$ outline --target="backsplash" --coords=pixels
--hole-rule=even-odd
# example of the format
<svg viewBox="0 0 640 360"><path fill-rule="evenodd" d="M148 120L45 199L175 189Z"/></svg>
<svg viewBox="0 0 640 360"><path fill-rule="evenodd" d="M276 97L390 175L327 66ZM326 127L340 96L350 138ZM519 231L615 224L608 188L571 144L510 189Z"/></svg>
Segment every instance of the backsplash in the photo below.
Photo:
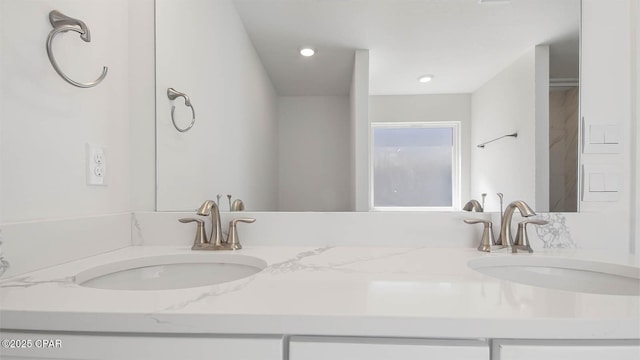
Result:
<svg viewBox="0 0 640 360"><path fill-rule="evenodd" d="M238 231L242 245L341 246L423 246L446 247L468 247L475 246L481 229L463 223L463 219L471 217L487 218L490 214L452 212L448 213L397 212L253 212L229 213L221 213L223 228L226 232L230 219L238 217L252 217L258 220L252 224L239 224ZM195 212L187 213L159 212L139 212L134 214L132 230L132 241L134 245L192 245L195 234L195 225L178 223L179 218L196 216ZM210 234L210 222L206 218L207 234Z"/></svg>
<svg viewBox="0 0 640 360"><path fill-rule="evenodd" d="M468 213L456 212L446 213L364 212L326 213L242 212L242 213L221 213L223 229L227 228L230 219L241 216L257 218L254 224L241 224L238 229L242 245L344 246L421 246L444 247L477 247L482 233L482 226L464 224L463 220L469 218L492 218L494 233L498 235L501 216L496 213ZM578 248L623 253L630 252L629 230L616 214L594 213L540 213L537 217L550 222L544 226L529 226L528 231L533 250ZM195 225L178 223L180 217L194 217L196 213L175 213L137 212L132 217L132 244L137 245L192 245L195 234ZM516 213L512 223L514 228L521 219ZM210 225L207 218L207 233L210 234Z"/></svg>
<svg viewBox="0 0 640 360"><path fill-rule="evenodd" d="M237 216L257 218L254 224L240 224L238 230L241 243L246 246L319 246L418 247L439 247L460 248L477 247L481 236L482 226L463 224L465 218L492 218L497 237L500 221L498 213L449 213L361 212L327 213L242 212L221 214L223 229L227 229L229 221ZM195 225L178 223L179 217L196 217L195 213L151 212L136 212L92 217L7 224L0 225L0 276L8 277L129 246L144 246L163 245L187 247L194 243ZM581 249L600 250L616 253L630 253L629 231L617 215L598 213L542 213L537 218L549 221L548 225L528 228L532 248L537 252L561 249ZM514 216L513 225L522 220ZM210 233L210 224L207 220L207 232Z"/></svg>
<svg viewBox="0 0 640 360"><path fill-rule="evenodd" d="M131 213L118 214L90 217L0 224L0 276L8 277L91 256L125 247L131 245Z"/></svg>

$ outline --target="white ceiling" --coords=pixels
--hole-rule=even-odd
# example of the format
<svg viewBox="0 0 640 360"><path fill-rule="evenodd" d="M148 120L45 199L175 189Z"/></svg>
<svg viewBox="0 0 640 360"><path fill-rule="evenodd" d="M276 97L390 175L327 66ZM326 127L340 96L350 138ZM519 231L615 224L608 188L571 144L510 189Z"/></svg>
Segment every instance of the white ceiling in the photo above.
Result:
<svg viewBox="0 0 640 360"><path fill-rule="evenodd" d="M239 14L252 41L279 95L345 95L349 93L355 49L370 49L370 91L371 95L458 93L471 93L533 46L548 43L551 47L551 77L578 78L578 50L579 0L513 0L507 4L492 4L480 5L477 0L234 0ZM312 46L318 50L313 58L304 58L296 51L302 46ZM426 84L419 84L416 78L425 74L434 74L436 79Z"/></svg>

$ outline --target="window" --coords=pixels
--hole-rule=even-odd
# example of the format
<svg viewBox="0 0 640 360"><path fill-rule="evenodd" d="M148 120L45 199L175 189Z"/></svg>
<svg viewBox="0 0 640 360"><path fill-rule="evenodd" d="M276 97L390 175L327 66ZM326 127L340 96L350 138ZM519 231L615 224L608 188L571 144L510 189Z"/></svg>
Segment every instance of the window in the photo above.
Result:
<svg viewBox="0 0 640 360"><path fill-rule="evenodd" d="M455 210L459 201L460 178L459 122L425 122L423 123L372 123L372 136L371 207L376 210Z"/></svg>

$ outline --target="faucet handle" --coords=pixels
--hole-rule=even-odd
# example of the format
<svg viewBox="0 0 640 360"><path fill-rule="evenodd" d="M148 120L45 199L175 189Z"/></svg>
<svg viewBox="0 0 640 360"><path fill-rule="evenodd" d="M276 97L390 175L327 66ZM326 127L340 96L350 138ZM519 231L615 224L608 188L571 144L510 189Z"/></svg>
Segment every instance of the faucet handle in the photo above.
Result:
<svg viewBox="0 0 640 360"><path fill-rule="evenodd" d="M477 212L484 212L483 206L477 201L478 200L473 199L471 200L470 200L464 205L462 210L471 212L474 210Z"/></svg>
<svg viewBox="0 0 640 360"><path fill-rule="evenodd" d="M229 226L229 232L227 240L226 246L232 250L237 250L242 249L239 239L237 231L237 227L236 225L238 222L251 223L255 222L257 220L254 218L238 218L230 221Z"/></svg>
<svg viewBox="0 0 640 360"><path fill-rule="evenodd" d="M479 219L464 219L464 222L468 224L475 224L482 223L486 224L487 222L489 223L493 223L489 220Z"/></svg>
<svg viewBox="0 0 640 360"><path fill-rule="evenodd" d="M477 249L484 252L490 252L495 245L495 239L493 233L492 227L492 223L490 220L478 219L465 219L464 222L468 224L476 224L480 223L484 224L483 235L480 244Z"/></svg>
<svg viewBox="0 0 640 360"><path fill-rule="evenodd" d="M522 224L526 226L526 224L543 225L545 225L549 223L549 221L537 219L528 219L519 223L519 225Z"/></svg>
<svg viewBox="0 0 640 360"><path fill-rule="evenodd" d="M182 218L178 221L182 223L187 223L196 222L197 227L196 232L194 243L191 250L197 250L202 249L208 245L208 242L206 234L206 230L204 226L204 221L200 219L192 218Z"/></svg>
<svg viewBox="0 0 640 360"><path fill-rule="evenodd" d="M243 211L245 210L245 206L242 200L238 199L235 199L231 205L230 210L230 211L235 212L239 211Z"/></svg>
<svg viewBox="0 0 640 360"><path fill-rule="evenodd" d="M512 248L512 252L516 253L518 249L528 251L529 253L533 253L528 237L526 228L527 224L541 225L545 225L549 223L548 221L544 220L529 219L518 223L518 227L516 237Z"/></svg>

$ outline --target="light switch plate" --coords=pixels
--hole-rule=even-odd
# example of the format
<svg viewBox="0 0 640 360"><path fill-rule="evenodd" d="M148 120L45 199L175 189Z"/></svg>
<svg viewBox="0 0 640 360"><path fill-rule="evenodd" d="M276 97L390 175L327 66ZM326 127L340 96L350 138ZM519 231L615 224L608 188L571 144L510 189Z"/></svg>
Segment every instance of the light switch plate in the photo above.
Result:
<svg viewBox="0 0 640 360"><path fill-rule="evenodd" d="M613 123L606 124L602 123L589 123L583 117L582 122L583 139L585 139L582 150L584 154L616 154L621 153L620 125Z"/></svg>
<svg viewBox="0 0 640 360"><path fill-rule="evenodd" d="M590 173L589 176L589 191L592 192L601 192L605 191L605 174L603 173Z"/></svg>
<svg viewBox="0 0 640 360"><path fill-rule="evenodd" d="M603 125L591 125L589 128L589 144L604 144L605 142L605 126Z"/></svg>
<svg viewBox="0 0 640 360"><path fill-rule="evenodd" d="M582 201L589 202L615 202L619 200L619 174L613 166L602 164L584 164L582 168L583 174L582 178L583 180Z"/></svg>
<svg viewBox="0 0 640 360"><path fill-rule="evenodd" d="M619 144L620 142L619 126L615 125L608 125L604 127L604 143L607 144Z"/></svg>
<svg viewBox="0 0 640 360"><path fill-rule="evenodd" d="M605 174L604 179L604 191L609 192L617 192L620 190L619 181L619 174L614 172L610 172Z"/></svg>

